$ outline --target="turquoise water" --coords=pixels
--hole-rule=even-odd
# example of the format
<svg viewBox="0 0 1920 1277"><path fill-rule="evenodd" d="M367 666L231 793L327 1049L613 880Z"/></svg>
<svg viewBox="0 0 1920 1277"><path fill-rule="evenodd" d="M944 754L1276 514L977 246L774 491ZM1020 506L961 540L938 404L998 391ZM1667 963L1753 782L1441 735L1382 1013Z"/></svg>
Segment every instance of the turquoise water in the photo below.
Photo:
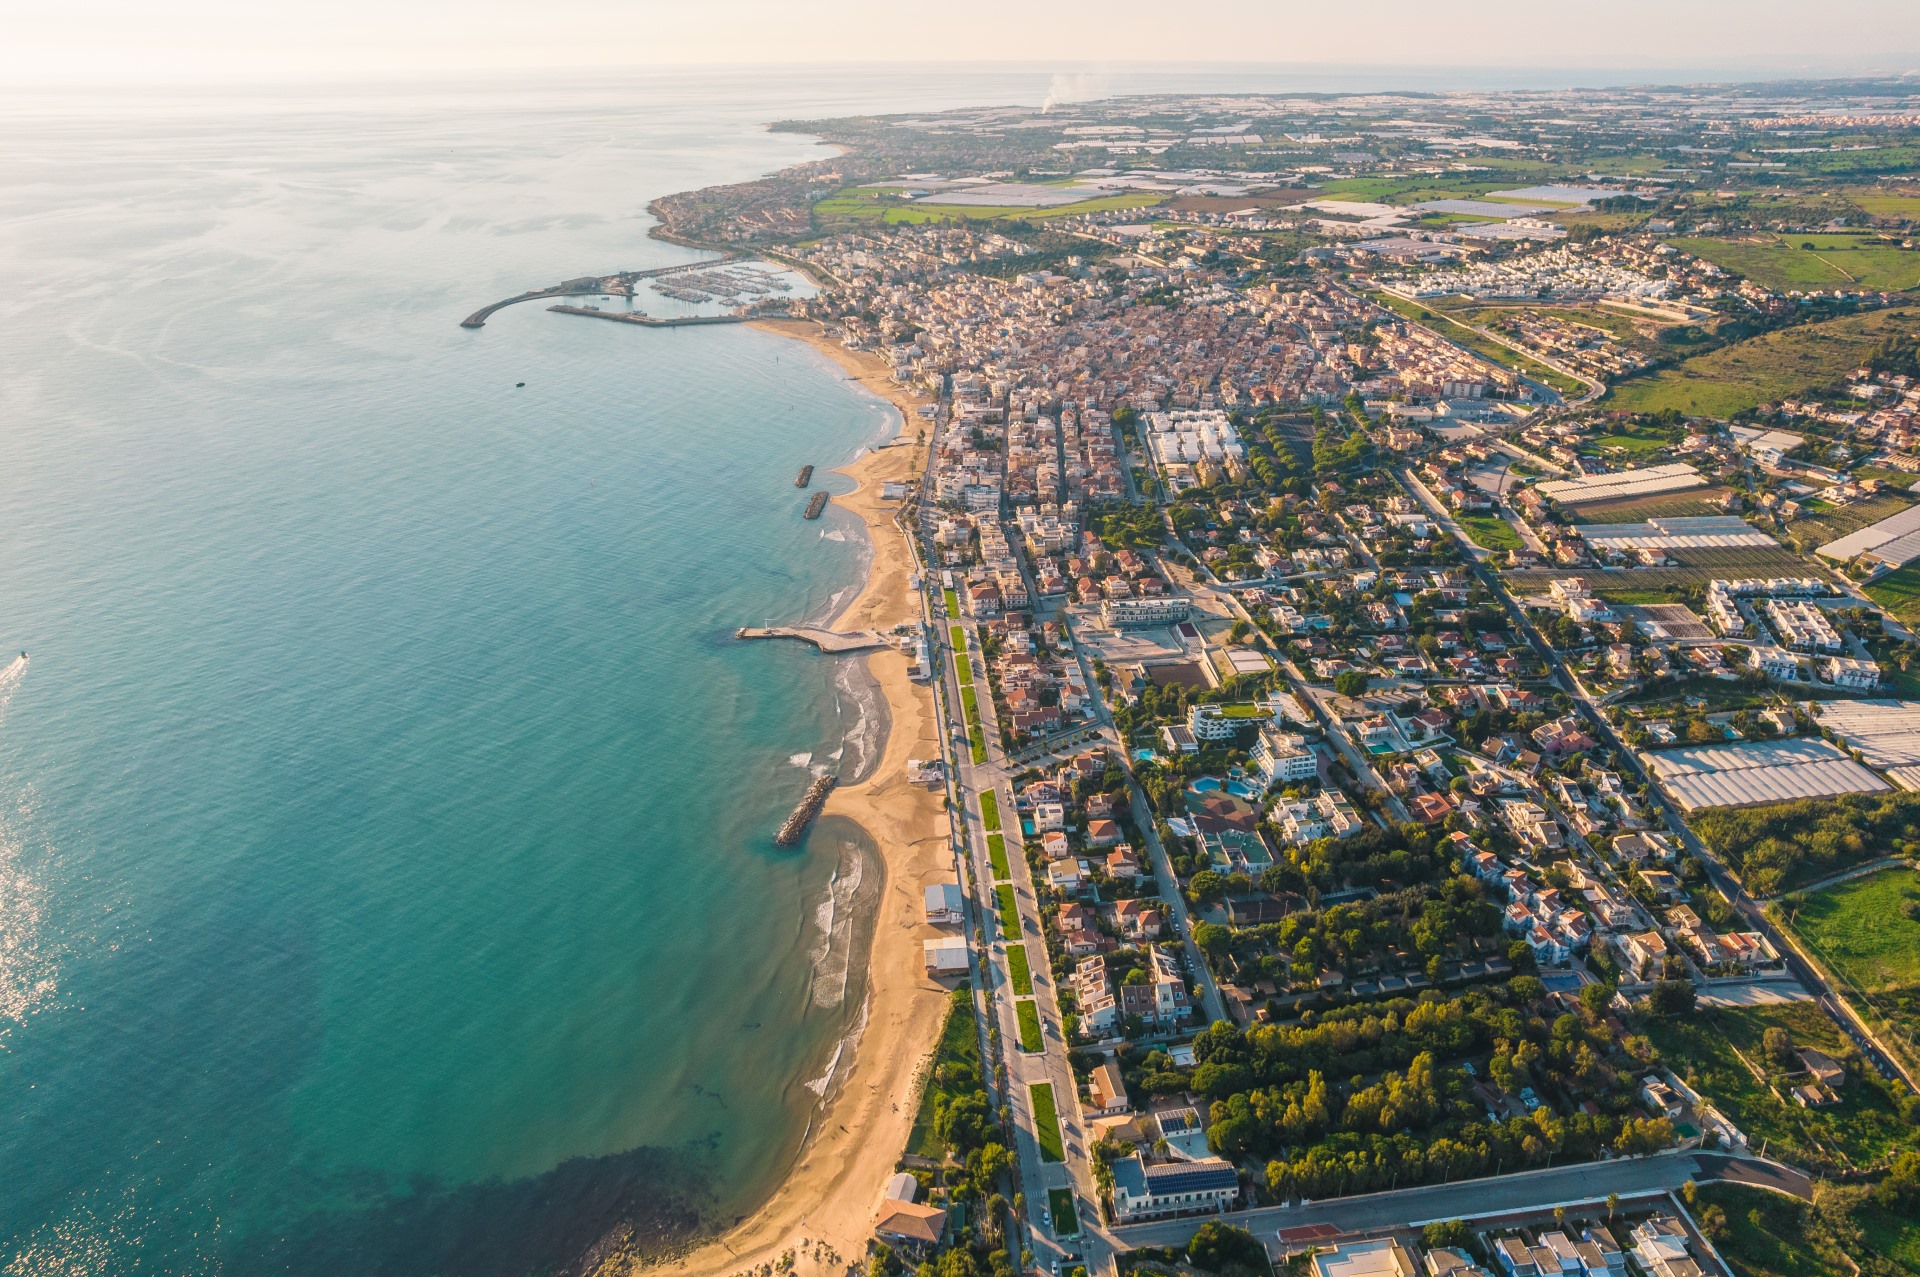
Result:
<svg viewBox="0 0 1920 1277"><path fill-rule="evenodd" d="M0 1265L7 1273L523 1273L567 1266L606 1236L666 1243L750 1209L791 1161L858 1006L873 850L845 823L823 822L800 854L773 849L769 835L818 764L857 767L878 724L846 668L790 645L733 642L736 625L824 616L859 577L863 541L843 513L802 524L794 471L839 464L892 427L891 413L802 346L740 328L654 332L516 306L471 333L456 321L482 303L565 277L684 261L685 251L645 239L645 202L662 193L750 177L820 153L807 139L762 129L773 118L1042 99L1048 74L883 76L841 69L813 78L709 70L585 85L0 94L0 648L33 654L0 671ZM1194 76L1079 89L1202 87Z"/></svg>
<svg viewBox="0 0 1920 1277"><path fill-rule="evenodd" d="M843 463L898 420L803 345L741 328L658 333L513 307L476 334L456 325L478 303L584 270L664 264L688 254L644 239L644 201L660 191L749 176L807 155L808 140L753 129L752 109L587 111L560 94L506 110L302 102L276 114L195 101L150 114L16 112L3 122L13 180L1 194L0 397L0 648L32 652L0 679L0 1262L10 1272L521 1272L563 1262L609 1231L665 1239L749 1208L791 1158L861 994L862 922L877 879L858 829L829 823L796 855L770 837L818 764L857 768L876 727L848 670L794 645L737 643L734 626L824 616L859 577L866 544L849 515L802 523L796 468Z"/></svg>

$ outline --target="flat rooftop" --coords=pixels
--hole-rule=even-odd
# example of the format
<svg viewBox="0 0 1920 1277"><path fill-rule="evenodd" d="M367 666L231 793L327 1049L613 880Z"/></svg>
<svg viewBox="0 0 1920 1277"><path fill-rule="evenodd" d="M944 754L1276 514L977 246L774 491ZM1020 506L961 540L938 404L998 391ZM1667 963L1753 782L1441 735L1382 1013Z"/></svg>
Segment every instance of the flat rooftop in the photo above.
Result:
<svg viewBox="0 0 1920 1277"><path fill-rule="evenodd" d="M1756 805L1802 799L1891 790L1891 786L1826 741L1801 738L1791 740L1700 746L1644 754L1649 766L1685 810Z"/></svg>
<svg viewBox="0 0 1920 1277"><path fill-rule="evenodd" d="M1692 466L1685 463L1669 463L1661 465L1606 474L1588 475L1579 478L1543 481L1535 486L1541 494L1563 504L1574 504L1647 495L1704 486L1707 482Z"/></svg>

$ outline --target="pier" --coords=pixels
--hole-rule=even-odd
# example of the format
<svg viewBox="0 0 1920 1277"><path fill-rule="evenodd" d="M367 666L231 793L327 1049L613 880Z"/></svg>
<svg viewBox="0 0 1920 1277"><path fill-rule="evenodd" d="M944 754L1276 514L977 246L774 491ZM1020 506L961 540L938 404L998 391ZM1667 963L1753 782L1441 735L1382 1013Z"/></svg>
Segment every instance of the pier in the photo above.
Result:
<svg viewBox="0 0 1920 1277"><path fill-rule="evenodd" d="M822 491L816 491L810 499L803 516L806 520L814 520L819 518L829 501L829 493Z"/></svg>
<svg viewBox="0 0 1920 1277"><path fill-rule="evenodd" d="M876 631L866 630L843 632L817 626L774 626L770 627L743 627L736 631L736 639L751 639L791 638L810 643L823 652L831 654L847 653L889 646L888 640Z"/></svg>
<svg viewBox="0 0 1920 1277"><path fill-rule="evenodd" d="M794 486L805 489L809 484L815 468L812 464L802 465Z"/></svg>
<svg viewBox="0 0 1920 1277"><path fill-rule="evenodd" d="M553 297L594 295L631 295L637 281L713 267L741 259L743 254L729 252L698 261L638 271L619 272L610 276L576 278L548 288L528 291L481 308L462 320L460 326L471 329L482 328L489 317L503 308L526 301ZM669 321L653 321L665 327ZM583 310L575 313L602 314Z"/></svg>
<svg viewBox="0 0 1920 1277"><path fill-rule="evenodd" d="M837 777L831 772L814 780L794 810L776 833L774 841L779 846L792 846L796 844L808 826L821 809L829 793L837 782Z"/></svg>

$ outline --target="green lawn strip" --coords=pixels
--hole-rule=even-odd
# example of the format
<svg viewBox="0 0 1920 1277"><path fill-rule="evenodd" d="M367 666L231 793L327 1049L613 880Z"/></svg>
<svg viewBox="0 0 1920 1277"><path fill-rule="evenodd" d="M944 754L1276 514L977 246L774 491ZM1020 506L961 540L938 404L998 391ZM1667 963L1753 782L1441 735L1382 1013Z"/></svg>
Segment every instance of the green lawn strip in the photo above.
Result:
<svg viewBox="0 0 1920 1277"><path fill-rule="evenodd" d="M1016 1012L1018 1023L1021 1050L1030 1053L1038 1053L1044 1050L1044 1040L1036 1002L1030 999L1016 1001Z"/></svg>
<svg viewBox="0 0 1920 1277"><path fill-rule="evenodd" d="M1524 542L1509 522L1499 516L1477 516L1461 515L1458 520L1474 542L1483 548L1494 551L1515 550L1524 548Z"/></svg>
<svg viewBox="0 0 1920 1277"><path fill-rule="evenodd" d="M961 697L963 709L967 723L971 726L978 725L980 721L976 691L970 686L962 686Z"/></svg>
<svg viewBox="0 0 1920 1277"><path fill-rule="evenodd" d="M998 832L1002 827L996 791L988 788L979 794L979 803L985 830L989 832Z"/></svg>
<svg viewBox="0 0 1920 1277"><path fill-rule="evenodd" d="M956 674L960 684L964 689L973 683L973 673L963 627L956 625L950 628Z"/></svg>
<svg viewBox="0 0 1920 1277"><path fill-rule="evenodd" d="M1010 938L1019 938L1022 934L1021 923L1012 884L1002 884L996 887L1000 922L1004 935Z"/></svg>
<svg viewBox="0 0 1920 1277"><path fill-rule="evenodd" d="M988 758L983 734L980 728L976 725L971 730L969 734L971 761L976 765L984 764Z"/></svg>
<svg viewBox="0 0 1920 1277"><path fill-rule="evenodd" d="M1049 1082L1030 1085L1029 1090L1034 1119L1035 1133L1043 1162L1064 1162L1064 1150L1053 1089Z"/></svg>
<svg viewBox="0 0 1920 1277"><path fill-rule="evenodd" d="M960 606L956 589L947 589L942 593L948 617L957 617L960 613Z"/></svg>
<svg viewBox="0 0 1920 1277"><path fill-rule="evenodd" d="M990 834L987 838L987 847L994 881L1004 881L1010 878L1010 865L1006 851L1004 837L999 834Z"/></svg>
<svg viewBox="0 0 1920 1277"><path fill-rule="evenodd" d="M1031 972L1024 944L1009 944L1006 949L1011 983L1014 994L1021 997L1031 996L1034 989Z"/></svg>
<svg viewBox="0 0 1920 1277"><path fill-rule="evenodd" d="M958 1063L966 1065L974 1078L978 1078L980 1062L975 1018L969 991L963 988L952 993L941 1035L933 1059L933 1066L927 1070L912 1130L907 1143L907 1151L914 1155L938 1158L946 1151L933 1132L939 1105L954 1095L941 1086L938 1080L941 1064Z"/></svg>
<svg viewBox="0 0 1920 1277"><path fill-rule="evenodd" d="M1048 1188L1048 1208L1052 1217L1052 1231L1056 1238L1070 1238L1078 1235L1079 1228L1072 1190L1064 1188Z"/></svg>

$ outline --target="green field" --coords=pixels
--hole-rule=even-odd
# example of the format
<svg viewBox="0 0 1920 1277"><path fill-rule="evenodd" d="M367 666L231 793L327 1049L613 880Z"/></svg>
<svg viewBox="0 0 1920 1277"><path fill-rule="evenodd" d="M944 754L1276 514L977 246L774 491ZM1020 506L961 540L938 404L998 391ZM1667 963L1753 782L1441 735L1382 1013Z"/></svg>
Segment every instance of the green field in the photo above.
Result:
<svg viewBox="0 0 1920 1277"><path fill-rule="evenodd" d="M1715 501L1729 490L1721 486L1680 492L1655 494L1650 496L1580 504L1576 521L1580 523L1618 523L1641 522L1655 518L1688 517L1721 515L1728 512Z"/></svg>
<svg viewBox="0 0 1920 1277"><path fill-rule="evenodd" d="M1002 826L996 791L988 788L979 794L979 802L984 828L989 832L998 832Z"/></svg>
<svg viewBox="0 0 1920 1277"><path fill-rule="evenodd" d="M1840 1087L1838 1104L1815 1109L1803 1109L1788 1095L1788 1074L1766 1057L1762 1040L1768 1027L1787 1029L1796 1047L1813 1047L1840 1059L1850 1046L1843 1032L1812 1001L1737 1008L1701 1008L1691 1017L1649 1021L1646 1031L1670 1067L1714 1103L1758 1145L1764 1139L1774 1154L1806 1166L1826 1168L1830 1172L1883 1163L1889 1156L1920 1145L1920 1132L1901 1119L1892 1087L1860 1070Z"/></svg>
<svg viewBox="0 0 1920 1277"><path fill-rule="evenodd" d="M1889 1048L1904 1055L1910 1067L1920 1067L1920 922L1906 912L1911 907L1920 913L1920 875L1909 869L1893 869L1830 887L1811 896L1790 913L1791 928L1802 943L1838 980L1839 989Z"/></svg>
<svg viewBox="0 0 1920 1277"><path fill-rule="evenodd" d="M1869 237L1847 234L1811 233L1757 236L1750 240L1683 238L1672 241L1676 247L1775 290L1851 288L1897 291L1920 287L1920 253L1872 241Z"/></svg>
<svg viewBox="0 0 1920 1277"><path fill-rule="evenodd" d="M1492 363L1515 370L1530 378L1550 386L1564 396L1577 396L1587 392L1584 384L1509 348L1448 316L1443 312L1410 300L1384 293L1371 294L1372 300L1410 320L1428 327L1442 337L1477 354Z"/></svg>
<svg viewBox="0 0 1920 1277"><path fill-rule="evenodd" d="M948 617L958 617L960 613L960 606L956 590L946 589L943 593L943 599Z"/></svg>
<svg viewBox="0 0 1920 1277"><path fill-rule="evenodd" d="M1044 1050L1044 1040L1036 1002L1030 999L1023 999L1015 1003L1021 1050L1028 1053L1039 1053Z"/></svg>
<svg viewBox="0 0 1920 1277"><path fill-rule="evenodd" d="M811 208L814 225L822 229L845 229L852 223L879 221L889 224L918 224L932 221L1029 219L1038 220L1093 212L1152 207L1164 202L1164 195L1138 192L1095 196L1069 204L1043 208L1026 205L997 206L902 202L903 188L878 188L848 187L815 202Z"/></svg>
<svg viewBox="0 0 1920 1277"><path fill-rule="evenodd" d="M973 763L977 765L986 762L985 740L980 718L976 691L971 685L961 687L961 701L969 738L970 752Z"/></svg>
<svg viewBox="0 0 1920 1277"><path fill-rule="evenodd" d="M966 688L972 684L974 676L968 652L965 634L961 625L950 626L950 639L953 647L956 675L961 687Z"/></svg>
<svg viewBox="0 0 1920 1277"><path fill-rule="evenodd" d="M1605 409L1650 413L1673 409L1689 414L1723 417L1830 382L1857 366L1888 338L1912 333L1920 314L1911 308L1893 308L1783 329L1691 358L1676 366L1618 383L1600 402Z"/></svg>
<svg viewBox="0 0 1920 1277"><path fill-rule="evenodd" d="M1064 1188L1048 1188L1048 1208L1052 1217L1052 1229L1054 1237L1064 1239L1078 1236L1079 1226L1072 1190Z"/></svg>
<svg viewBox="0 0 1920 1277"><path fill-rule="evenodd" d="M1861 588L1868 597L1898 619L1920 622L1920 567L1908 566L1896 570Z"/></svg>
<svg viewBox="0 0 1920 1277"><path fill-rule="evenodd" d="M1811 1204L1763 1189L1728 1183L1710 1183L1699 1187L1694 1210L1697 1215L1715 1206L1732 1224L1715 1243L1737 1277L1857 1277L1858 1271L1818 1228Z"/></svg>
<svg viewBox="0 0 1920 1277"><path fill-rule="evenodd" d="M996 894L998 905L998 914L1003 933L1006 937L1017 939L1023 934L1014 889L1011 884L1002 884L996 887Z"/></svg>
<svg viewBox="0 0 1920 1277"><path fill-rule="evenodd" d="M1056 1163L1065 1161L1062 1139L1053 1089L1050 1083L1040 1083L1029 1086L1036 1137L1043 1161Z"/></svg>
<svg viewBox="0 0 1920 1277"><path fill-rule="evenodd" d="M990 834L987 838L987 846L991 868L995 882L1004 881L1010 878L1010 867L1005 846L1004 837L1000 834Z"/></svg>
<svg viewBox="0 0 1920 1277"><path fill-rule="evenodd" d="M1023 997L1031 996L1033 992L1033 982L1026 949L1023 943L1010 943L1006 949L1011 984L1014 995Z"/></svg>
<svg viewBox="0 0 1920 1277"><path fill-rule="evenodd" d="M914 1124L907 1143L907 1153L939 1159L946 1151L933 1134L935 1112L942 1101L979 1084L980 1074L979 1041L970 993L964 986L952 993L940 1038L921 1093ZM943 1087L940 1079L948 1074L969 1072L964 1089L956 1083L952 1088Z"/></svg>
<svg viewBox="0 0 1920 1277"><path fill-rule="evenodd" d="M1618 451L1636 458L1669 451L1673 446L1667 438L1627 433L1611 433L1594 437L1586 442L1586 446L1597 452Z"/></svg>
<svg viewBox="0 0 1920 1277"><path fill-rule="evenodd" d="M1524 542L1512 526L1503 517L1486 515L1460 515L1457 520L1475 543L1486 549L1494 551L1516 550L1524 548Z"/></svg>

